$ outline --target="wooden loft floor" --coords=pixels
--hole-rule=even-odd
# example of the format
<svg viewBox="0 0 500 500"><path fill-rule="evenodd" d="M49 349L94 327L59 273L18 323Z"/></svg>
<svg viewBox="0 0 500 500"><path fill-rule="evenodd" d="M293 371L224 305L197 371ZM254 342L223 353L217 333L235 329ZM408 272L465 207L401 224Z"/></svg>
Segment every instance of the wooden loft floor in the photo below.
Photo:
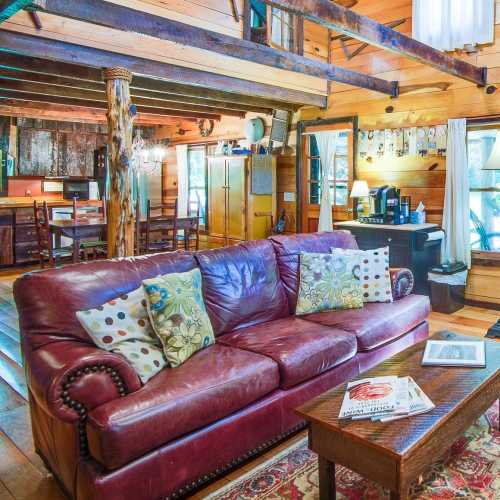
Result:
<svg viewBox="0 0 500 500"><path fill-rule="evenodd" d="M0 500L18 500L22 499L41 500L61 500L65 498L54 479L33 449L25 380L20 350L17 316L12 296L12 284L21 273L29 269L0 271ZM451 315L432 313L430 319L431 333L446 329L483 338L486 331L500 316L499 312L491 310L472 307L466 307L460 311ZM263 455L244 465L198 492L193 498L200 499L242 475L279 452L304 435L303 433L278 445Z"/></svg>

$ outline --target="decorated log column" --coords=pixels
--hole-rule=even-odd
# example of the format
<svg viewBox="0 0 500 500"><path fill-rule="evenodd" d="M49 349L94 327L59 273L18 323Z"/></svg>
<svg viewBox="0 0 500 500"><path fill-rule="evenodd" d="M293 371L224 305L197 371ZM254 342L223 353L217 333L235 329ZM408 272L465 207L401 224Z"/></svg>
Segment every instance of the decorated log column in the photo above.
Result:
<svg viewBox="0 0 500 500"><path fill-rule="evenodd" d="M111 68L103 70L103 77L106 83L106 89L108 105L107 121L108 125L108 164L110 179L110 187L107 205L108 237L108 258L131 256L134 255L134 215L134 210L132 195L131 173L132 165L132 155L133 119L135 115L135 107L131 101L129 85L132 79L132 73L125 68Z"/></svg>

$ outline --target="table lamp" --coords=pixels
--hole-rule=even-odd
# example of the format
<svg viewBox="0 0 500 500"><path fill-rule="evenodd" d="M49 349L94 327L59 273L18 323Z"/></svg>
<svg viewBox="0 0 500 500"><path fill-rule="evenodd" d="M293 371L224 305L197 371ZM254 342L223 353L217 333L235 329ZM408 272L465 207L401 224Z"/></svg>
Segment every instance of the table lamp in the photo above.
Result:
<svg viewBox="0 0 500 500"><path fill-rule="evenodd" d="M359 217L364 215L364 209L363 198L369 198L369 188L367 182L362 180L356 180L353 184L350 196L354 201L354 205L356 206L356 216Z"/></svg>

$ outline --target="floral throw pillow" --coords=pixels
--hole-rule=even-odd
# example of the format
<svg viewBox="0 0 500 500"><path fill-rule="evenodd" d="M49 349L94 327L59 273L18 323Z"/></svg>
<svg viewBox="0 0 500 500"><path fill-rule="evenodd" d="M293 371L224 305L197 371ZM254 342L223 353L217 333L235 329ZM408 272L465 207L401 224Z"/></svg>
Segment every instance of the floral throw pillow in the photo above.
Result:
<svg viewBox="0 0 500 500"><path fill-rule="evenodd" d="M151 322L155 331L162 343L164 353L171 367L178 367L196 352L214 343L215 339L211 323L205 308L202 292L202 278L198 268L188 272L167 274L156 278L143 281L143 286L148 302L148 309Z"/></svg>
<svg viewBox="0 0 500 500"><path fill-rule="evenodd" d="M359 276L361 256L357 255L340 255L307 253L303 252L300 257L300 281L296 314L301 315L328 310L362 308L363 304Z"/></svg>
<svg viewBox="0 0 500 500"><path fill-rule="evenodd" d="M361 257L360 277L362 290L363 300L365 303L372 302L392 302L393 298L389 268L389 246L376 249L363 251L359 250L331 248L332 255L351 254L355 254Z"/></svg>
<svg viewBox="0 0 500 500"><path fill-rule="evenodd" d="M97 346L105 350L121 354L126 358L135 370L144 384L154 375L167 365L162 349L161 344L152 327L148 315L146 298L142 287L133 291L116 298L94 309L76 312L76 316L82 326Z"/></svg>

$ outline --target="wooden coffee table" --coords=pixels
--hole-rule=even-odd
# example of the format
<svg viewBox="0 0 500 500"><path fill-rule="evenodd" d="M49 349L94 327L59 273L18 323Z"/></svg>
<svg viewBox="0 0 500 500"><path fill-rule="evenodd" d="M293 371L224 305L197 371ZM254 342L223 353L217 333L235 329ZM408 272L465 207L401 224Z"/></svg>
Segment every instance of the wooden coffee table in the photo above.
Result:
<svg viewBox="0 0 500 500"><path fill-rule="evenodd" d="M344 384L310 401L297 410L298 414L310 423L309 434L309 448L319 455L319 478L320 500L335 499L335 463L341 464L389 489L393 500L408 498L409 486L427 467L440 458L445 452L500 396L500 342L486 340L486 368L421 367L421 362L425 342L420 343L396 355L358 377L362 378L386 375L411 376L437 407L428 413L386 423L363 421L340 421L338 416L346 387ZM429 338L439 340L454 339L478 341L477 337L469 337L448 332L440 332Z"/></svg>

